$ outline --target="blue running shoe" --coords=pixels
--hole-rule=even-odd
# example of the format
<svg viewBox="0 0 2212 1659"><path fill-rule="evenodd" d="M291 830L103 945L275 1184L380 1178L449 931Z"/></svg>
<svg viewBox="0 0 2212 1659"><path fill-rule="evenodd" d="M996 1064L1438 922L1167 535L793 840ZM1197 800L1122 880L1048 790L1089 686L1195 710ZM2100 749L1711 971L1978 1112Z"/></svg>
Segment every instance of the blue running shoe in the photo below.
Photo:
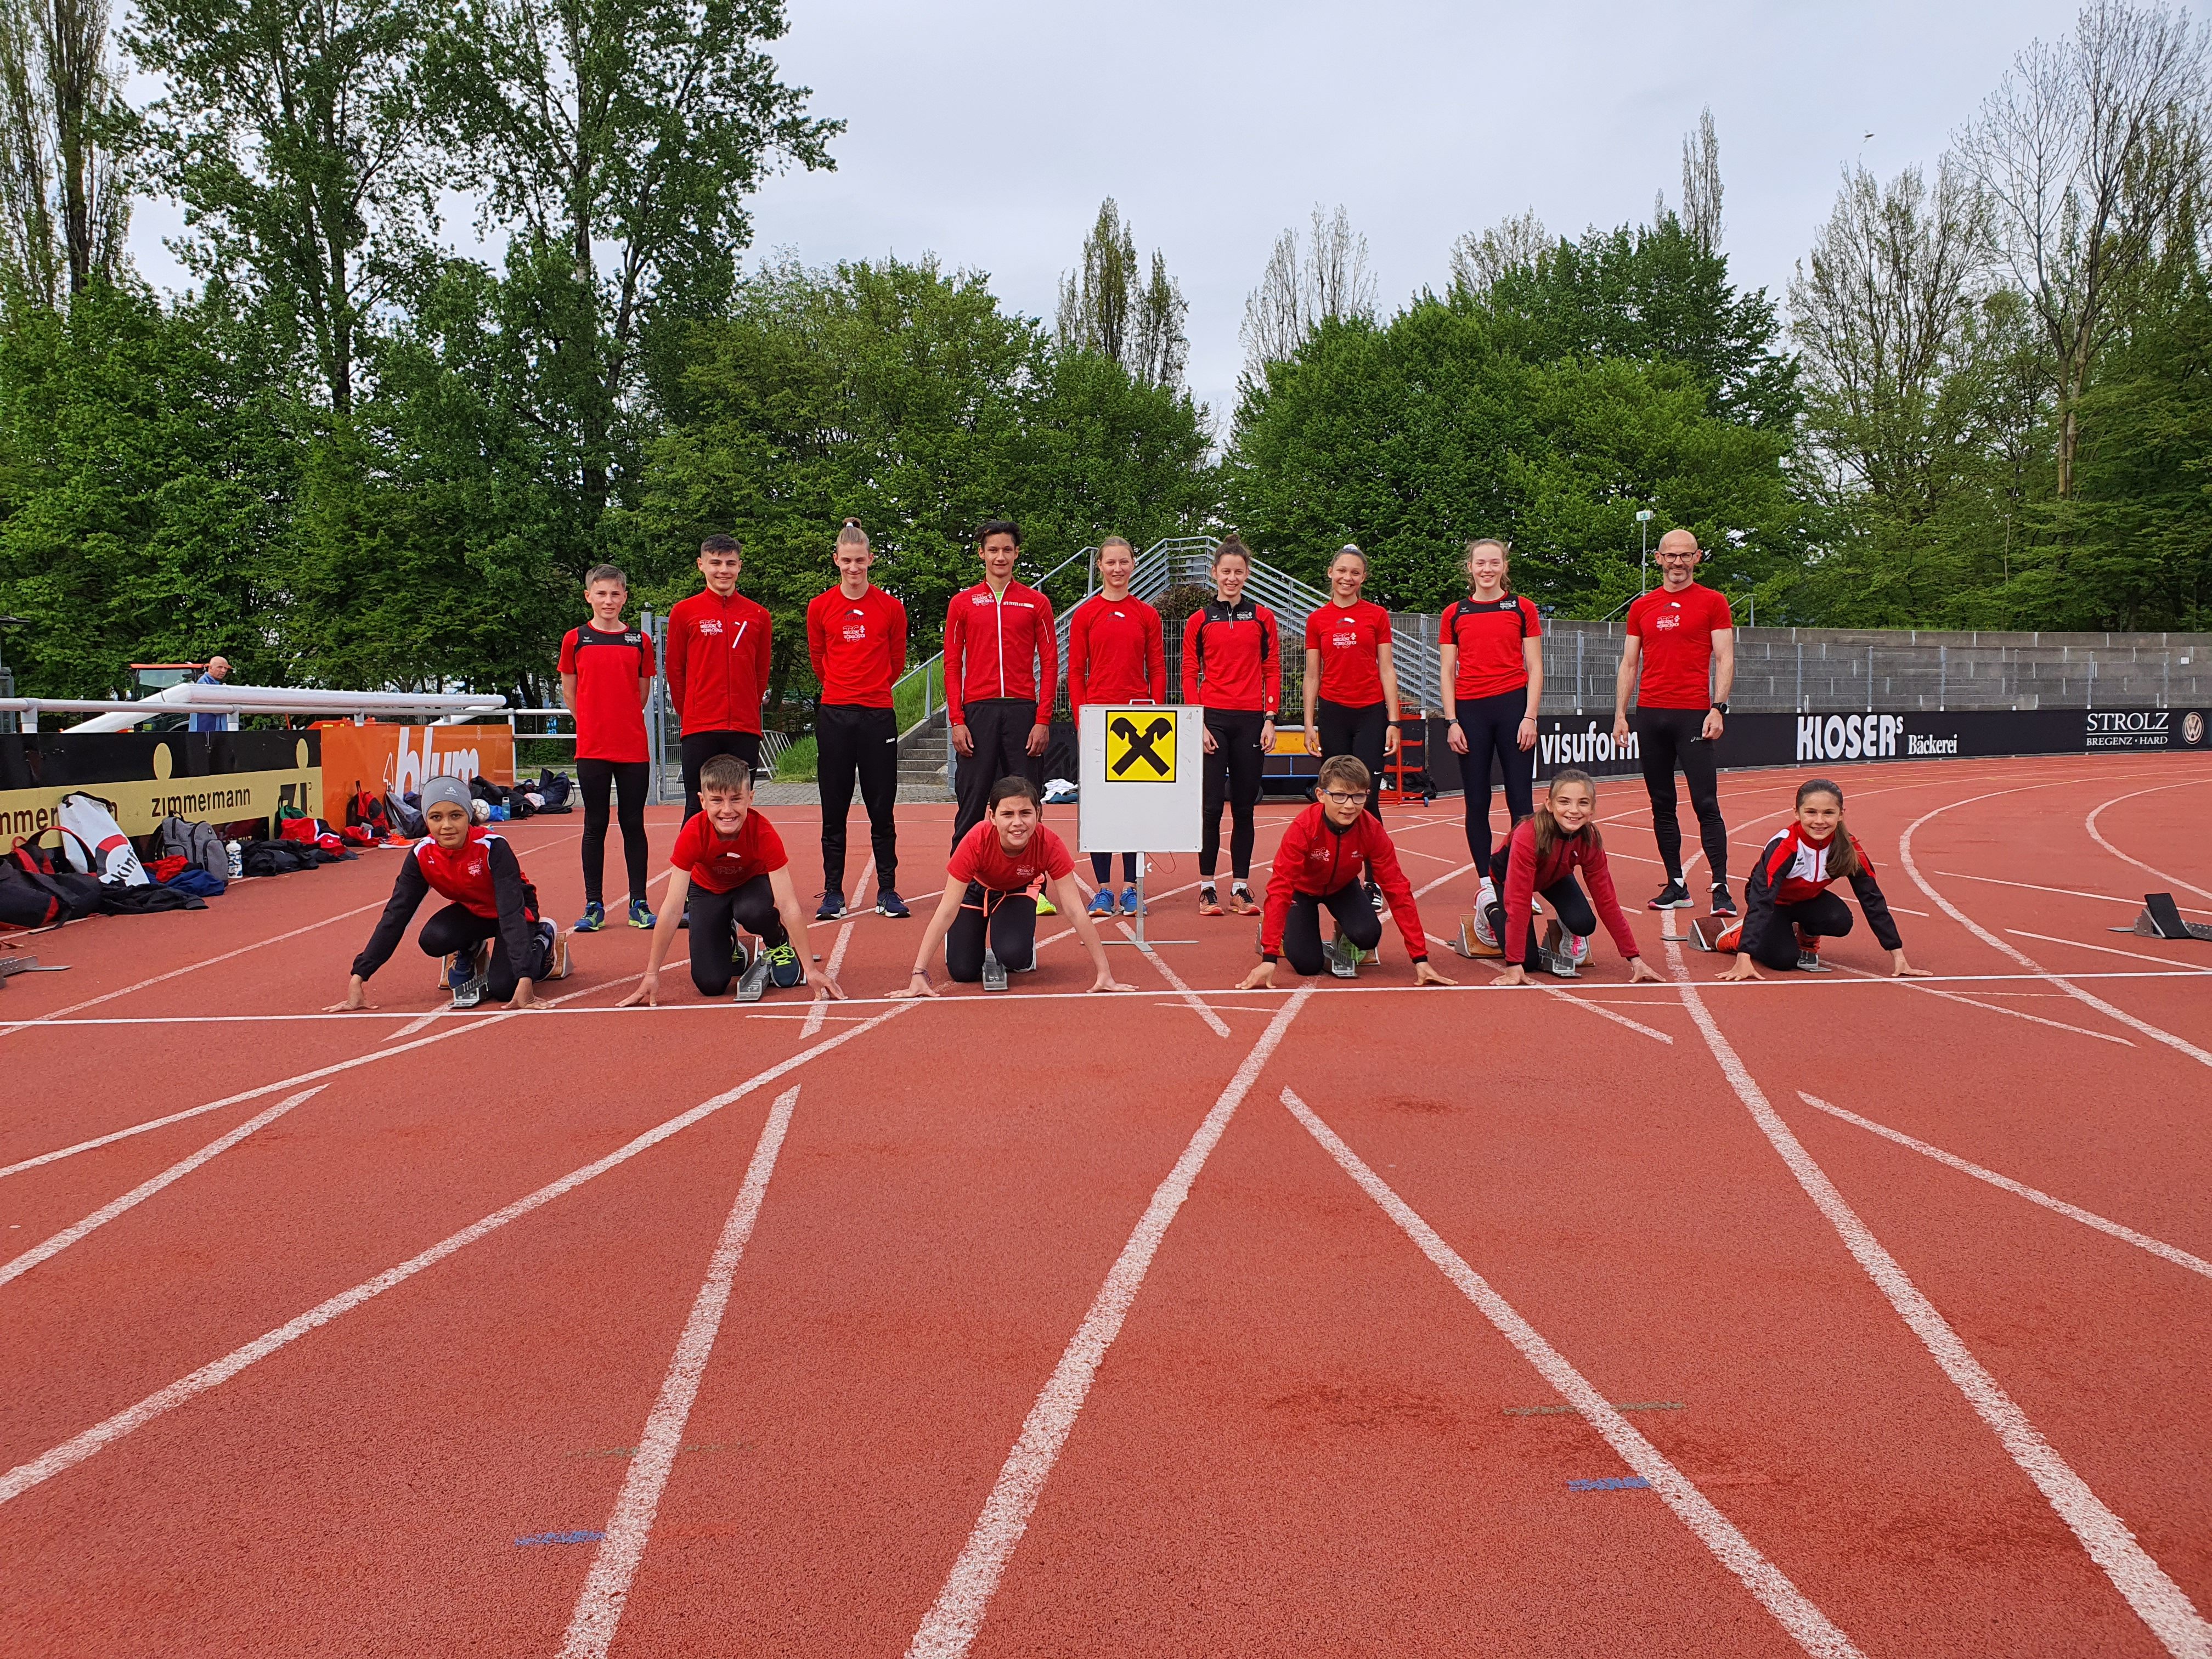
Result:
<svg viewBox="0 0 2212 1659"><path fill-rule="evenodd" d="M878 890L875 906L878 915L894 919L910 919L911 912L906 902L892 889L883 888Z"/></svg>
<svg viewBox="0 0 2212 1659"><path fill-rule="evenodd" d="M842 892L829 890L822 893L815 920L818 921L842 920L848 914Z"/></svg>
<svg viewBox="0 0 2212 1659"><path fill-rule="evenodd" d="M1137 888L1133 884L1125 886L1121 895L1120 904L1121 915L1133 916L1142 914L1144 908Z"/></svg>
<svg viewBox="0 0 2212 1659"><path fill-rule="evenodd" d="M605 913L604 904L597 900L587 902L583 917L574 924L574 931L580 933L597 933L605 927Z"/></svg>
<svg viewBox="0 0 2212 1659"><path fill-rule="evenodd" d="M1115 914L1115 899L1111 890L1103 886L1096 890L1087 908L1087 915L1093 918L1112 918Z"/></svg>
<svg viewBox="0 0 2212 1659"><path fill-rule="evenodd" d="M763 956L769 968L770 980L776 988L787 989L800 984L805 975L794 945L787 939L783 943L766 947Z"/></svg>
<svg viewBox="0 0 2212 1659"><path fill-rule="evenodd" d="M644 900L634 898L629 902L628 922L631 927L644 930L650 930L657 925L657 916Z"/></svg>

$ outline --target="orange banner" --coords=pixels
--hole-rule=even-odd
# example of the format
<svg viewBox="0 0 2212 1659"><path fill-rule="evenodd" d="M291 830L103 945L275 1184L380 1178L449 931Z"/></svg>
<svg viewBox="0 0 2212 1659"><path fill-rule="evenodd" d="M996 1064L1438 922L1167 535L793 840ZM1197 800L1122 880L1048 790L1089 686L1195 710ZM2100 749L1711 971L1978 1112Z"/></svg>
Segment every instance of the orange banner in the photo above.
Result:
<svg viewBox="0 0 2212 1659"><path fill-rule="evenodd" d="M418 792L424 778L443 775L468 778L479 775L507 787L514 782L514 750L512 729L505 725L406 726L344 722L319 727L324 799L330 811L341 813L356 792L365 788L374 793Z"/></svg>

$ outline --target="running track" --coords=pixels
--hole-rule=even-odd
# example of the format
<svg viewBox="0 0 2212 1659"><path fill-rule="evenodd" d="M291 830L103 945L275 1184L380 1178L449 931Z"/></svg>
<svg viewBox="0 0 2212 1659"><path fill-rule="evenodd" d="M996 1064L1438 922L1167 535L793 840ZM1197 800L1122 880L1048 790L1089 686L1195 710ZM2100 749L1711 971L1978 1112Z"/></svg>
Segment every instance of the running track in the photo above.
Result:
<svg viewBox="0 0 2212 1659"><path fill-rule="evenodd" d="M1634 921L1668 986L1630 988L1605 937L1579 984L1492 994L1487 969L1437 952L1463 989L1413 993L1395 933L1357 988L1237 994L1253 926L1162 903L1159 963L1115 950L1139 996L1096 1000L1069 937L1006 997L892 1005L918 927L869 917L811 931L856 999L817 1018L787 994L744 1012L680 995L660 1011L611 1012L645 950L627 929L583 940L553 1012L448 1016L410 945L372 988L379 1013L321 1018L390 883L392 854L239 888L205 913L88 922L29 943L70 973L16 978L1 996L0 1648L12 1655L176 1655L2212 1654L2212 1428L2203 1386L2212 1313L2212 949L2114 935L2152 886L2212 916L2211 765L2147 756L1846 768L1850 823L1874 855L1925 983L1898 985L1863 929L1831 953L1843 972L1729 987ZM1472 893L1455 800L1394 816L1431 932L1449 936ZM517 825L513 837L558 915L579 908L573 817ZM1612 783L1600 799L1620 880L1638 898L1657 882L1638 787ZM1740 872L1787 808L1790 774L1723 779ZM908 895L927 891L950 809L903 808ZM814 814L772 808L807 871ZM1263 808L1262 859L1291 809Z"/></svg>

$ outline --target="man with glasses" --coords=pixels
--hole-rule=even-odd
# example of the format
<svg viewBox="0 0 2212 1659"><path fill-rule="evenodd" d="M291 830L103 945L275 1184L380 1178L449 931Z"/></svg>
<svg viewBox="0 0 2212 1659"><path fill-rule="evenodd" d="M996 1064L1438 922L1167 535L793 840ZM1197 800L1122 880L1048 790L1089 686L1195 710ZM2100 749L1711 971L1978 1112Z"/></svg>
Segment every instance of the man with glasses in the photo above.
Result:
<svg viewBox="0 0 2212 1659"><path fill-rule="evenodd" d="M1364 810L1373 782L1367 765L1354 756L1340 755L1324 761L1316 777L1317 801L1292 820L1275 854L1263 907L1260 945L1263 960L1242 981L1239 989L1272 988L1276 962L1285 955L1297 972L1311 977L1327 969L1340 978L1355 978L1361 954L1379 944L1383 920L1366 898L1363 873L1381 888L1412 959L1416 984L1450 984L1428 961L1427 939L1409 883L1381 821ZM1319 915L1325 906L1336 921L1336 939L1324 946Z"/></svg>

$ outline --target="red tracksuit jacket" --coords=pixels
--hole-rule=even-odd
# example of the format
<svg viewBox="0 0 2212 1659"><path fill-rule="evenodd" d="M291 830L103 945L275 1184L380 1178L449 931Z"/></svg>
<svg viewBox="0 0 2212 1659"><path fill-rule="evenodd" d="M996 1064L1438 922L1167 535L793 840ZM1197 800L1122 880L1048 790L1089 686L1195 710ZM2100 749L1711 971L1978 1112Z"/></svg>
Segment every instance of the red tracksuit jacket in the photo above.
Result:
<svg viewBox="0 0 2212 1659"><path fill-rule="evenodd" d="M1281 672L1281 657L1277 623L1272 610L1248 598L1231 608L1215 598L1193 613L1186 624L1182 669L1185 702L1211 708L1263 713L1271 717L1278 711Z"/></svg>
<svg viewBox="0 0 2212 1659"><path fill-rule="evenodd" d="M1036 703L1036 724L1048 724L1058 682L1057 641L1050 601L1042 592L1012 580L1002 595L994 595L987 581L956 594L949 604L944 643L947 713L951 724L963 724L966 703L992 699L1030 699Z"/></svg>
<svg viewBox="0 0 2212 1659"><path fill-rule="evenodd" d="M1072 615L1068 647L1067 681L1072 717L1079 720L1085 702L1164 702L1166 696L1163 624L1156 609L1139 599L1109 601L1103 595L1095 595L1079 606Z"/></svg>
<svg viewBox="0 0 2212 1659"><path fill-rule="evenodd" d="M1363 811L1352 827L1340 830L1327 822L1324 807L1317 802L1300 813L1288 828L1275 854L1265 899L1261 940L1262 955L1270 962L1278 959L1294 893L1322 897L1359 878L1364 866L1383 892L1413 961L1425 959L1429 944L1409 883L1401 869L1392 841L1373 815Z"/></svg>
<svg viewBox="0 0 2212 1659"><path fill-rule="evenodd" d="M668 613L665 673L669 692L680 717L683 734L712 732L762 732L761 713L771 668L771 617L765 607L736 592L725 600L710 589L678 602Z"/></svg>

